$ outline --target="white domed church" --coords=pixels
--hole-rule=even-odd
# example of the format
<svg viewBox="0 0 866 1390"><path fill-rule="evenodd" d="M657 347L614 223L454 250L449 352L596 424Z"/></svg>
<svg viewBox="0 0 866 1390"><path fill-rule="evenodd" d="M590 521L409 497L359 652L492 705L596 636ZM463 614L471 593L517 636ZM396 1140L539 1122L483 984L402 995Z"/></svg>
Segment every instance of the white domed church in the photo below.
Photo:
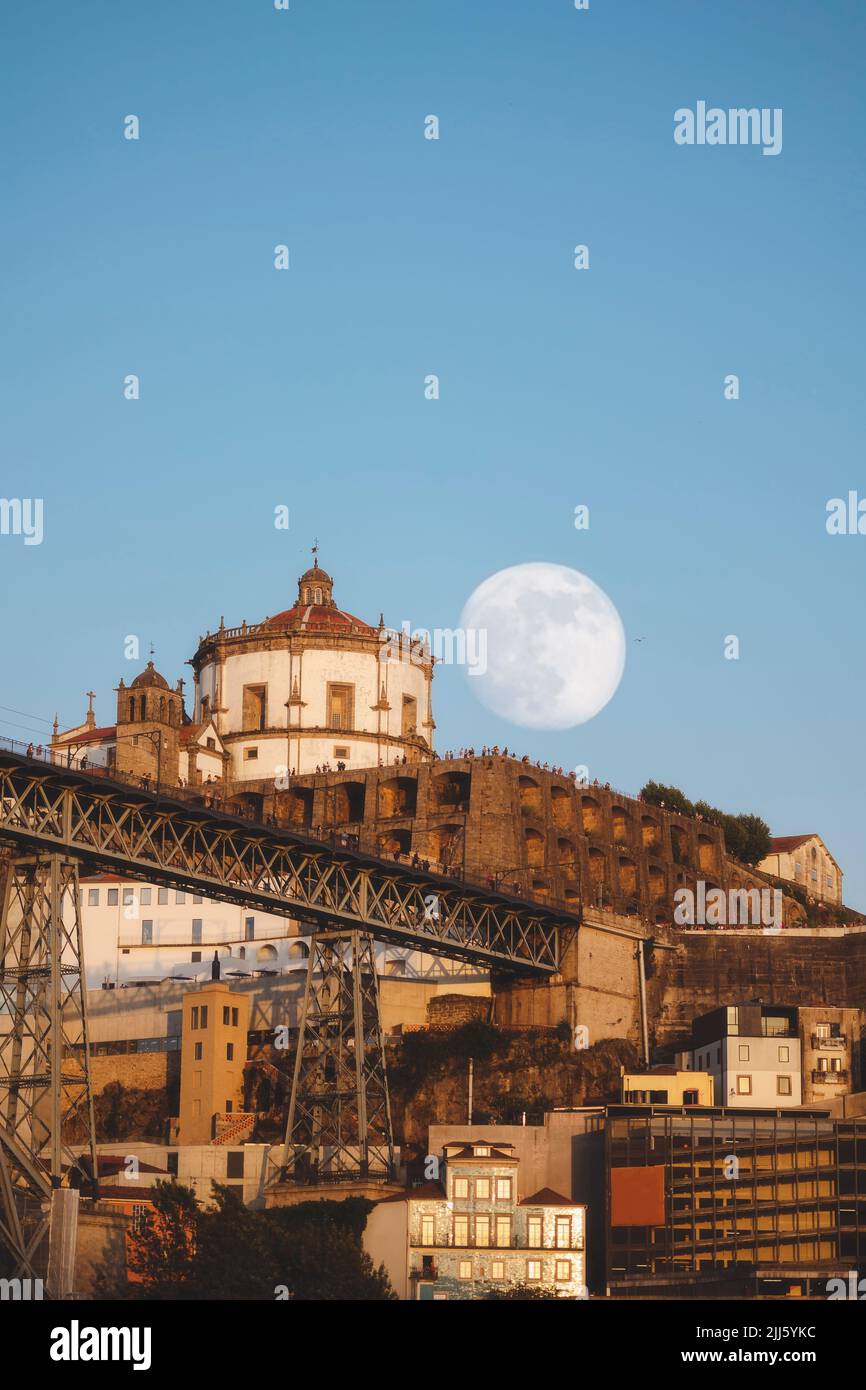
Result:
<svg viewBox="0 0 866 1390"><path fill-rule="evenodd" d="M431 754L433 727L431 693L433 664L427 647L386 630L382 617L375 627L336 605L333 578L316 562L298 580L298 596L291 607L257 623L217 629L203 637L191 662L195 678L195 724L213 723L229 758L228 779L235 783L312 772L321 766L357 768L423 760Z"/></svg>
<svg viewBox="0 0 866 1390"><path fill-rule="evenodd" d="M121 680L117 689L117 723L98 727L91 702L84 723L62 732L55 728L53 755L65 761L109 768L167 786L218 780L228 784L274 782L323 769L352 769L423 761L432 755L434 725L431 700L433 663L428 644L386 628L381 614L376 627L337 606L332 577L320 567L314 547L314 564L299 578L297 597L292 606L258 622L227 628L223 619L216 630L201 637L191 664L194 674L193 711L184 709L184 681L171 687L151 662L128 686Z"/></svg>

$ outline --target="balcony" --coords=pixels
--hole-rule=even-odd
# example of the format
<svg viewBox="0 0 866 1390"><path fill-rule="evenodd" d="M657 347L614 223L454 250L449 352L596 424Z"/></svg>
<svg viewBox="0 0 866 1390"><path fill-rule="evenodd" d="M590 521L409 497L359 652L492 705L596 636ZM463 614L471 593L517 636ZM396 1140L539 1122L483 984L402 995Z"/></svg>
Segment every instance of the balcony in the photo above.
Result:
<svg viewBox="0 0 866 1390"><path fill-rule="evenodd" d="M437 1280L439 1271L438 1266L434 1263L418 1268L412 1268L409 1273L409 1278L413 1280Z"/></svg>
<svg viewBox="0 0 866 1390"><path fill-rule="evenodd" d="M845 1049L847 1045L847 1038L843 1035L826 1037L815 1034L811 1034L811 1044L814 1049Z"/></svg>
<svg viewBox="0 0 866 1390"><path fill-rule="evenodd" d="M531 1243L524 1237L518 1238L512 1237L508 1243L498 1243L492 1239L486 1242L471 1238L458 1244L454 1239L452 1233L445 1238L440 1237L431 1242L426 1242L414 1237L410 1240L410 1248L417 1249L484 1250L492 1253L522 1251L551 1255L583 1252L584 1244L583 1237L576 1237L571 1245L565 1246L552 1244L542 1245Z"/></svg>
<svg viewBox="0 0 866 1390"><path fill-rule="evenodd" d="M818 1070L816 1069L812 1071L812 1079L813 1083L826 1084L836 1084L847 1083L849 1078L849 1072L838 1070Z"/></svg>

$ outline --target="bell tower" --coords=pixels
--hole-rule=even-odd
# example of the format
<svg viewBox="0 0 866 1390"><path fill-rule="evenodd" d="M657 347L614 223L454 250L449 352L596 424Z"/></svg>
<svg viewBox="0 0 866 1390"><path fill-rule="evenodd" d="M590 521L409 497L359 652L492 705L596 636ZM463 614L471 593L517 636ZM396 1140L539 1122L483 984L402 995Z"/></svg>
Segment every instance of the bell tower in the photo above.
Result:
<svg viewBox="0 0 866 1390"><path fill-rule="evenodd" d="M145 669L127 687L122 679L117 689L117 744L115 766L124 775L140 778L151 787L176 785L179 773L179 732L183 719L183 683L181 679L173 690L150 659Z"/></svg>

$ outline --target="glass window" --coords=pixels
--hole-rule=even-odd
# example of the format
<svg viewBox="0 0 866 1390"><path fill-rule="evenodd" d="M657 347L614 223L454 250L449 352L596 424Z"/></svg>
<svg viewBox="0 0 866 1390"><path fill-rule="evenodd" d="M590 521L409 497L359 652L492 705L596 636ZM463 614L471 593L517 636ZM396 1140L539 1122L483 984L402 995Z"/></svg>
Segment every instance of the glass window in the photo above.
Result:
<svg viewBox="0 0 866 1390"><path fill-rule="evenodd" d="M181 891L176 891L175 901L176 905L185 905L185 893Z"/></svg>
<svg viewBox="0 0 866 1390"><path fill-rule="evenodd" d="M749 1045L744 1044L740 1044L738 1048L738 1057L740 1062L746 1062L750 1060L750 1054Z"/></svg>
<svg viewBox="0 0 866 1390"><path fill-rule="evenodd" d="M537 1260L529 1260L526 1267L527 1271L527 1282L537 1282L541 1280L541 1276L542 1268L541 1261Z"/></svg>
<svg viewBox="0 0 866 1390"><path fill-rule="evenodd" d="M777 1078L777 1094L782 1095L792 1095L791 1077L788 1075L779 1075Z"/></svg>
<svg viewBox="0 0 866 1390"><path fill-rule="evenodd" d="M112 906L118 906L118 892L117 888L107 889L107 905Z"/></svg>
<svg viewBox="0 0 866 1390"><path fill-rule="evenodd" d="M134 890L130 887L124 887L122 891L123 906L129 906L134 904Z"/></svg>
<svg viewBox="0 0 866 1390"><path fill-rule="evenodd" d="M476 1200L490 1200L490 1179L486 1177L476 1179L475 1188L475 1194Z"/></svg>
<svg viewBox="0 0 866 1390"><path fill-rule="evenodd" d="M153 924L152 920L144 919L141 925L141 939L143 945L153 944Z"/></svg>
<svg viewBox="0 0 866 1390"><path fill-rule="evenodd" d="M504 1216L496 1216L496 1245L502 1247L509 1247L511 1243L511 1221L510 1217Z"/></svg>
<svg viewBox="0 0 866 1390"><path fill-rule="evenodd" d="M475 1235L476 1245L482 1247L487 1247L490 1243L490 1218L486 1215L477 1215L475 1221Z"/></svg>
<svg viewBox="0 0 866 1390"><path fill-rule="evenodd" d="M192 942L195 944L201 944L202 940L202 919L193 919L192 924Z"/></svg>
<svg viewBox="0 0 866 1390"><path fill-rule="evenodd" d="M192 898L193 904L201 904L203 900L201 895L195 893Z"/></svg>
<svg viewBox="0 0 866 1390"><path fill-rule="evenodd" d="M496 1200L511 1200L511 1177L496 1177Z"/></svg>
<svg viewBox="0 0 866 1390"><path fill-rule="evenodd" d="M789 1046L779 1046L778 1051L778 1059L780 1063L788 1063L790 1059L789 1054Z"/></svg>
<svg viewBox="0 0 866 1390"><path fill-rule="evenodd" d="M152 889L149 887L142 887L140 890L140 901L141 905L151 905L152 897Z"/></svg>
<svg viewBox="0 0 866 1390"><path fill-rule="evenodd" d="M453 1187L453 1197L456 1199L467 1199L469 1195L469 1182L467 1177L455 1177Z"/></svg>
<svg viewBox="0 0 866 1390"><path fill-rule="evenodd" d="M527 1242L530 1247L538 1247L542 1245L542 1219L540 1215L530 1215L527 1221Z"/></svg>
<svg viewBox="0 0 866 1390"><path fill-rule="evenodd" d="M88 906L99 906L99 889L88 889Z"/></svg>
<svg viewBox="0 0 866 1390"><path fill-rule="evenodd" d="M202 1050L203 1046L201 1042L196 1042L194 1045L194 1060L202 1060Z"/></svg>
<svg viewBox="0 0 866 1390"><path fill-rule="evenodd" d="M233 1007L231 1011L231 1025L236 1027L239 1026L239 1012L237 1007Z"/></svg>
<svg viewBox="0 0 866 1390"><path fill-rule="evenodd" d="M751 1075L737 1075L737 1094L752 1094Z"/></svg>
<svg viewBox="0 0 866 1390"><path fill-rule="evenodd" d="M222 1020L224 1025L228 1025L230 1018L230 1010L229 1006L224 1006L222 1013Z"/></svg>
<svg viewBox="0 0 866 1390"><path fill-rule="evenodd" d="M431 1246L435 1244L435 1221L433 1215L423 1215L421 1221L421 1244L427 1246Z"/></svg>
<svg viewBox="0 0 866 1390"><path fill-rule="evenodd" d="M491 1278L495 1280L502 1280L505 1276L505 1268L504 1261L497 1260L492 1262L491 1267Z"/></svg>
<svg viewBox="0 0 866 1390"><path fill-rule="evenodd" d="M255 939L255 921L254 917L247 917L245 920L245 940L250 941Z"/></svg>
<svg viewBox="0 0 866 1390"><path fill-rule="evenodd" d="M475 1157L490 1157L490 1150L489 1146L477 1145L474 1148Z"/></svg>
<svg viewBox="0 0 866 1390"><path fill-rule="evenodd" d="M157 892L157 897L158 905L166 905L168 902L168 889L163 888L159 888Z"/></svg>
<svg viewBox="0 0 866 1390"><path fill-rule="evenodd" d="M234 1061L234 1044L229 1042L226 1046L226 1061Z"/></svg>
<svg viewBox="0 0 866 1390"><path fill-rule="evenodd" d="M471 1260L460 1260L458 1266L458 1277L462 1280L470 1280L472 1276L472 1264Z"/></svg>
<svg viewBox="0 0 866 1390"><path fill-rule="evenodd" d="M199 1025L199 1006L193 1006L191 1010L191 1029L198 1029Z"/></svg>
<svg viewBox="0 0 866 1390"><path fill-rule="evenodd" d="M557 1259L555 1263L555 1279L558 1284L571 1281L571 1262L568 1260L563 1260Z"/></svg>
<svg viewBox="0 0 866 1390"><path fill-rule="evenodd" d="M571 1244L571 1218L567 1216L558 1216L556 1219L556 1244L558 1248L570 1248Z"/></svg>
<svg viewBox="0 0 866 1390"><path fill-rule="evenodd" d="M201 951L192 951L191 956L191 963L201 963L202 955Z"/></svg>
<svg viewBox="0 0 866 1390"><path fill-rule="evenodd" d="M208 1025L208 1006L201 1006L201 1026L204 1030Z"/></svg>
<svg viewBox="0 0 866 1390"><path fill-rule="evenodd" d="M455 1215L453 1218L453 1233L454 1245L457 1247L465 1247L469 1241L469 1220L468 1215Z"/></svg>

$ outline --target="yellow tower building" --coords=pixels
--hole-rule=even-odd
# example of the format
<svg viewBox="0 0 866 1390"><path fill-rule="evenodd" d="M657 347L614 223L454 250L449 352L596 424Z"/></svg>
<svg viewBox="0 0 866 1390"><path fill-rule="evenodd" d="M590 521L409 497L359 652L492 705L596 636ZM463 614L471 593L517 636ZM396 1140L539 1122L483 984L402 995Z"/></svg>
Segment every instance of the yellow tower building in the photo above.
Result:
<svg viewBox="0 0 866 1390"><path fill-rule="evenodd" d="M234 992L222 981L215 979L183 996L178 1144L210 1144L237 1118L244 1115L244 1066L246 1061L249 1014L249 996Z"/></svg>

